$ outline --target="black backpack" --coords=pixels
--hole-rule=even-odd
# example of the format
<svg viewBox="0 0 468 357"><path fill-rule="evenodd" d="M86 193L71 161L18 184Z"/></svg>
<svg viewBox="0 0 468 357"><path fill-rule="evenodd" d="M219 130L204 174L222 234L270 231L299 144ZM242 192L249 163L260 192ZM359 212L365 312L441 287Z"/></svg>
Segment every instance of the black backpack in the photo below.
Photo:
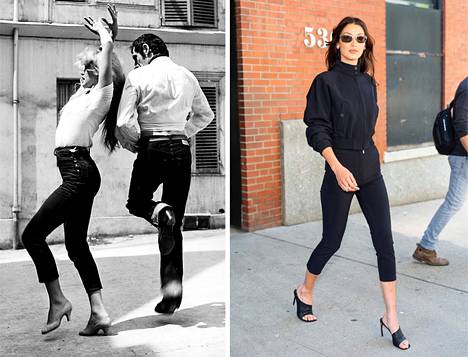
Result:
<svg viewBox="0 0 468 357"><path fill-rule="evenodd" d="M452 121L452 116L451 112L457 96L456 96L447 108L443 110L438 113L434 122L433 129L433 138L435 146L439 154L445 155L449 155L451 151L456 147L457 141Z"/></svg>

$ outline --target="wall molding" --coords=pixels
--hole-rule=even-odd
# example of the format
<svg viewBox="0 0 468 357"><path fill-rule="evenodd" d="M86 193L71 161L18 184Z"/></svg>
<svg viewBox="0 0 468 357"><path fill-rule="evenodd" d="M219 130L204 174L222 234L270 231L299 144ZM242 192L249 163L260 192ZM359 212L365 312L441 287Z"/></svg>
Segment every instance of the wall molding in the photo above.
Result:
<svg viewBox="0 0 468 357"><path fill-rule="evenodd" d="M163 38L166 43L171 44L193 44L219 46L225 47L225 31L190 30L167 28L147 28L119 27L118 42L125 41L131 42L139 36L145 33L151 32ZM69 39L77 39L96 40L97 38L88 30L82 25L74 24L51 23L31 22L20 22L0 20L0 36L12 36L13 28L19 28L19 37L40 38Z"/></svg>

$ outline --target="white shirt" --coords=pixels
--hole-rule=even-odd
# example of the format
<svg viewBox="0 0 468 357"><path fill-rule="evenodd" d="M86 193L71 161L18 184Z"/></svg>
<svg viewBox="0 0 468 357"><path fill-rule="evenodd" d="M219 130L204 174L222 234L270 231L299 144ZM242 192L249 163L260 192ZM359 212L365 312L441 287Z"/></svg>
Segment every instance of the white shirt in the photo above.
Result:
<svg viewBox="0 0 468 357"><path fill-rule="evenodd" d="M113 83L101 88L95 88L89 89L81 87L70 99L60 112L60 120L56 130L55 143L55 147L76 146L81 146L89 148L92 146L92 138L109 110L113 94Z"/></svg>
<svg viewBox="0 0 468 357"><path fill-rule="evenodd" d="M117 121L116 136L123 147L135 153L136 144L142 131L154 132L163 135L170 133L179 133L191 137L204 128L212 121L214 115L204 94L195 76L187 69L174 63L169 57L164 56L153 59L148 65L132 70L127 77L119 107Z"/></svg>

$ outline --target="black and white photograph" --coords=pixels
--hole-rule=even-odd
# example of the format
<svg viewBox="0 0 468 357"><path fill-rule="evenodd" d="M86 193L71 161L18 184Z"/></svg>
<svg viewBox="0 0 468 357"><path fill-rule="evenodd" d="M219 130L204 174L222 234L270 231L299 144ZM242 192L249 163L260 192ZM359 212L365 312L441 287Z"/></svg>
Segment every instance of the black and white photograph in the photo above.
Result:
<svg viewBox="0 0 468 357"><path fill-rule="evenodd" d="M225 4L223 0L200 1L118 0L1 0L0 15L0 111L3 117L0 133L0 272L0 356L224 356L226 343L225 222L225 102L226 65L225 54Z"/></svg>

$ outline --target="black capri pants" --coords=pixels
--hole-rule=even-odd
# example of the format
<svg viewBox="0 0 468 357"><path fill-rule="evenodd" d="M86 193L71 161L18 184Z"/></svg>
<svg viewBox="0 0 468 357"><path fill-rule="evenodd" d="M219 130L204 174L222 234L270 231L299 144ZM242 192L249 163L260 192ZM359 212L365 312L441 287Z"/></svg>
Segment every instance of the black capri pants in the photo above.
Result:
<svg viewBox="0 0 468 357"><path fill-rule="evenodd" d="M77 269L84 286L88 294L102 288L98 270L87 243L87 232L94 198L99 189L101 180L99 172L87 149L79 147L72 148L58 148L53 152L57 157L57 163L63 182L46 200L27 225L22 235L22 241L36 266L39 282L43 283L55 280L59 275L53 256L46 242L47 236L60 225L64 224L65 245L69 257Z"/></svg>
<svg viewBox="0 0 468 357"><path fill-rule="evenodd" d="M380 176L367 183L359 186L360 190L353 192L345 192L339 186L332 170L326 170L321 189L321 200L323 219L323 234L322 239L310 256L307 266L308 271L313 274L318 275L331 257L339 249L346 226L350 207L353 196L356 195L361 208L369 226L373 245L376 252L380 281L386 282L396 280L396 271L388 196L383 178Z"/></svg>

